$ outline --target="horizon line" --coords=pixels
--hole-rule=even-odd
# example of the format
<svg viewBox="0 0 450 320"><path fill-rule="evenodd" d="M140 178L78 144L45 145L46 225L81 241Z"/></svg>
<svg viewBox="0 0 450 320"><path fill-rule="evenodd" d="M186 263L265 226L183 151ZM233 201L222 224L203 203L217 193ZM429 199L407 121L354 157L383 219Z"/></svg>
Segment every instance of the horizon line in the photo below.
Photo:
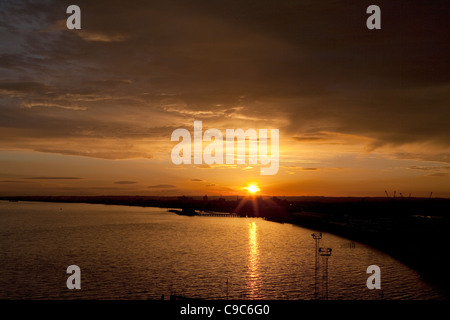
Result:
<svg viewBox="0 0 450 320"><path fill-rule="evenodd" d="M261 198L265 197L270 198L380 198L390 200L397 199L401 200L416 199L450 199L450 197L442 197L418 196L404 197L398 196L394 197L378 196L337 196L315 195L295 195L291 196L277 195L263 195L247 194L225 195L210 195L206 194L198 195L142 195L108 195L103 195L12 195L8 196L0 195L0 201L3 198L30 197L149 197L172 198L178 198L182 197L191 198L202 198L206 196L213 198L219 198L242 197L256 197Z"/></svg>

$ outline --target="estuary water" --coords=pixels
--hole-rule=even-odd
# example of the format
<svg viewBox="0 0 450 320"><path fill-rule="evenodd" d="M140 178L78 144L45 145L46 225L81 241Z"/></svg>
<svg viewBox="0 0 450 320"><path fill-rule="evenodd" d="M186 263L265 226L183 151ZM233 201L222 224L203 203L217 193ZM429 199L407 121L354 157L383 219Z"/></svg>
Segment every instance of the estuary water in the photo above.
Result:
<svg viewBox="0 0 450 320"><path fill-rule="evenodd" d="M315 242L311 235L315 230L253 218L193 217L179 216L165 209L85 204L19 202L0 201L0 299L159 299L174 294L190 298L211 299L232 299L309 300L315 298ZM382 299L441 299L445 298L438 290L422 280L418 273L386 254L363 244L324 232L319 246L332 248L332 256L319 258L317 292L317 298L355 300ZM69 290L65 284L69 275L66 271L69 265L78 265L81 271L81 290ZM366 272L368 265L378 265L381 271L381 289L369 290L365 284L369 276Z"/></svg>

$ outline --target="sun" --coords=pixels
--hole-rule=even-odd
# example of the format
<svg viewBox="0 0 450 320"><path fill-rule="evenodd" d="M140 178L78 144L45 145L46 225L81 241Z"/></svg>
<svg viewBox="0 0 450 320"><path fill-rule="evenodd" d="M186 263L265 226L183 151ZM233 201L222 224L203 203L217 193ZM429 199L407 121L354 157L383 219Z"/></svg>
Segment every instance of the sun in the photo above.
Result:
<svg viewBox="0 0 450 320"><path fill-rule="evenodd" d="M260 189L255 185L251 185L246 188L249 192L253 194L260 191Z"/></svg>

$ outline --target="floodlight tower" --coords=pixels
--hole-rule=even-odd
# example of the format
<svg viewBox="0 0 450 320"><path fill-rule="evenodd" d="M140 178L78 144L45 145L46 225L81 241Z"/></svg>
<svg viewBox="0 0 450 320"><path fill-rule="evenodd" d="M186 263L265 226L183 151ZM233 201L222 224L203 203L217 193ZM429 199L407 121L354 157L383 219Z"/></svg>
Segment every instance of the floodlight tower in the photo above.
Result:
<svg viewBox="0 0 450 320"><path fill-rule="evenodd" d="M315 269L314 294L316 301L318 297L318 289L317 291L318 283L318 275L319 259L318 254L319 246L319 242L321 238L322 240L322 233L318 232L320 233L313 233L312 236L315 241Z"/></svg>
<svg viewBox="0 0 450 320"><path fill-rule="evenodd" d="M319 248L319 253L321 257L322 255L324 262L324 267L322 271L322 282L323 280L322 287L322 292L324 292L324 299L327 300L328 298L328 259L331 255L332 249L330 248Z"/></svg>

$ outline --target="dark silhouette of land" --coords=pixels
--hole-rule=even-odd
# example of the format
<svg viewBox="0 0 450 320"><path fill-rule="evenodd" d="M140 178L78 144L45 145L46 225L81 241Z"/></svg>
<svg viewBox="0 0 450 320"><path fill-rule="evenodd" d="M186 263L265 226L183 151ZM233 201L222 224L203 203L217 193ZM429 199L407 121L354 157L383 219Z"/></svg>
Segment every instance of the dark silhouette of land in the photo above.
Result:
<svg viewBox="0 0 450 320"><path fill-rule="evenodd" d="M213 212L232 213L236 216L260 217L270 221L281 223L290 223L338 235L368 244L385 252L415 269L428 281L443 291L450 298L450 277L446 276L450 266L446 251L450 229L450 199L442 198L417 198L369 197L365 198L347 197L336 198L324 197L206 197L162 197L140 196L18 196L16 197L0 197L0 200L19 201L35 201L102 204L168 208L182 210L170 210L176 213L192 216L199 212Z"/></svg>

